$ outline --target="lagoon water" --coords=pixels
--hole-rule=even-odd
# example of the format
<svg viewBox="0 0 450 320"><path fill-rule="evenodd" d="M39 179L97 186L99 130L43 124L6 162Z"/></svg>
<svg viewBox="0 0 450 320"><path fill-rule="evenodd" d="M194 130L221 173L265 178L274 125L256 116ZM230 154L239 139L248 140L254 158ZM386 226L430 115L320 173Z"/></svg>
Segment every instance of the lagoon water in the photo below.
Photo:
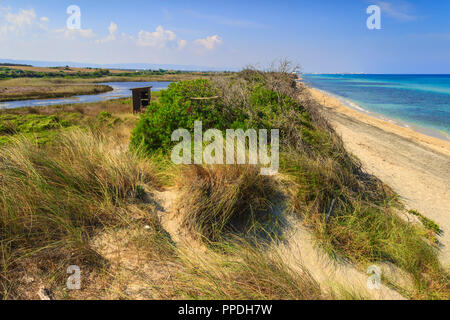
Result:
<svg viewBox="0 0 450 320"><path fill-rule="evenodd" d="M0 102L0 109L3 108L7 109L25 107L35 107L51 105L57 105L79 103L95 102L108 100L127 97L130 97L132 93L129 89L134 88L152 86L152 91L159 91L167 88L171 82L109 82L100 84L112 86L113 91L94 95L83 95L64 98L49 99L27 100L4 102Z"/></svg>
<svg viewBox="0 0 450 320"><path fill-rule="evenodd" d="M433 131L441 136L450 137L450 75L334 75L311 75L307 74L302 77L311 86L338 96L343 102L356 109L369 111L404 124Z"/></svg>

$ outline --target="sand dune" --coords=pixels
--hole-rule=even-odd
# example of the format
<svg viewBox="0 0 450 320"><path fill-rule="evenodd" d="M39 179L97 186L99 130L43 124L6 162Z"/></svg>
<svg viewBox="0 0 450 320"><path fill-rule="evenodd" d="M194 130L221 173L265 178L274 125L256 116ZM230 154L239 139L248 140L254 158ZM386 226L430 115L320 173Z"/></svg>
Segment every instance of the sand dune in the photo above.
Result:
<svg viewBox="0 0 450 320"><path fill-rule="evenodd" d="M375 118L347 107L335 98L315 89L310 89L312 96L325 106L324 113L336 130L342 137L347 149L359 158L369 172L377 176L392 187L401 197L407 208L417 210L427 217L438 223L444 232L439 239L442 245L440 255L442 263L447 267L450 263L450 142L431 137L380 119Z"/></svg>

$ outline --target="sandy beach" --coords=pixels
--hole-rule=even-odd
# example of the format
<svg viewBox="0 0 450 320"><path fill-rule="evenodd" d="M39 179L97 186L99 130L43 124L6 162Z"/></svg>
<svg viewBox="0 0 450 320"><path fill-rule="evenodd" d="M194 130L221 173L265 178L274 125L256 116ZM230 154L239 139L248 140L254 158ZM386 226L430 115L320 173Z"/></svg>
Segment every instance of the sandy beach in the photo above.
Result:
<svg viewBox="0 0 450 320"><path fill-rule="evenodd" d="M325 106L324 113L336 130L341 136L348 150L361 160L367 171L377 176L394 189L400 196L408 209L414 209L438 223L444 232L439 238L441 245L441 260L445 267L450 265L450 142L429 136L355 110L345 105L334 97L311 87L310 91L313 97Z"/></svg>

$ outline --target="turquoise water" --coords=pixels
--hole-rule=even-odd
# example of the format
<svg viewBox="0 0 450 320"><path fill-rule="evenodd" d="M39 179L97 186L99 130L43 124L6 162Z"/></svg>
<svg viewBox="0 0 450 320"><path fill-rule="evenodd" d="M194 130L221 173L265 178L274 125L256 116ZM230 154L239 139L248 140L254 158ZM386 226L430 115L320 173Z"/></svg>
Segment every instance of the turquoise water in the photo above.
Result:
<svg viewBox="0 0 450 320"><path fill-rule="evenodd" d="M152 91L159 91L167 88L171 82L108 82L99 84L108 85L113 88L113 91L92 95L82 95L65 98L47 99L24 100L5 102L0 102L0 109L6 109L26 107L36 107L52 105L57 105L79 103L97 102L120 98L131 97L132 93L130 89L149 86L152 86Z"/></svg>
<svg viewBox="0 0 450 320"><path fill-rule="evenodd" d="M318 89L323 90L343 98L350 106L378 114L405 124L409 124L419 128L429 129L447 138L450 136L450 75L303 75L305 82Z"/></svg>

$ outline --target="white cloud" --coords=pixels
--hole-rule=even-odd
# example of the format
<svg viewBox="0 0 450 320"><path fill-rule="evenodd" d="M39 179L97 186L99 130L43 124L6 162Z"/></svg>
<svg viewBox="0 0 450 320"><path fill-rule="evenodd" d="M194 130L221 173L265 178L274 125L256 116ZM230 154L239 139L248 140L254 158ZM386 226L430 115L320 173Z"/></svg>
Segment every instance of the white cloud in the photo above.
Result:
<svg viewBox="0 0 450 320"><path fill-rule="evenodd" d="M115 36L116 32L117 32L118 28L117 24L116 24L113 22L111 22L109 27L108 29L111 36Z"/></svg>
<svg viewBox="0 0 450 320"><path fill-rule="evenodd" d="M139 31L137 42L138 46L147 47L152 47L163 48L171 44L177 44L178 40L174 32L169 30L165 30L162 26L158 26L154 32L150 32L143 30Z"/></svg>
<svg viewBox="0 0 450 320"><path fill-rule="evenodd" d="M178 43L178 48L181 49L182 49L187 45L187 41L185 40L179 40Z"/></svg>
<svg viewBox="0 0 450 320"><path fill-rule="evenodd" d="M43 34L54 35L68 39L74 39L79 37L84 38L94 38L96 36L92 29L86 29L70 30L66 28L52 30L48 31L48 23L50 19L44 16L38 18L36 13L33 8L27 10L23 9L19 9L16 13L12 12L10 8L0 8L0 35L4 36L8 39L7 35L20 36L27 36L39 34L39 36L43 36Z"/></svg>
<svg viewBox="0 0 450 320"><path fill-rule="evenodd" d="M217 34L203 39L182 39L175 32L160 25L155 29L151 31L142 30L136 34L123 33L115 22L111 21L108 27L108 33L100 37L93 29L79 29L71 30L62 25L58 28L50 28L50 19L46 16L39 16L34 9L17 9L5 8L0 5L0 48L3 56L23 60L73 61L95 63L115 63L125 60L132 62L138 62L147 61L152 63L197 64L212 63L214 58L203 54L214 49L223 42Z"/></svg>
<svg viewBox="0 0 450 320"><path fill-rule="evenodd" d="M98 42L96 43L104 43L116 40L116 36L118 29L118 25L113 22L111 22L109 27L108 28L109 33L107 37L96 41Z"/></svg>
<svg viewBox="0 0 450 320"><path fill-rule="evenodd" d="M34 9L25 10L21 8L17 14L11 13L9 8L4 8L0 17L3 17L4 23L0 27L0 34L5 35L9 33L18 34L24 34L27 29L33 26L36 22L36 14Z"/></svg>
<svg viewBox="0 0 450 320"><path fill-rule="evenodd" d="M82 38L94 38L97 36L93 31L92 29L74 29L62 28L64 29L59 29L53 30L53 33L66 39L73 39L81 37Z"/></svg>
<svg viewBox="0 0 450 320"><path fill-rule="evenodd" d="M50 19L46 17L42 17L38 20L40 20L40 22L37 22L37 25L43 30L49 31L48 30L48 24L50 20L48 20Z"/></svg>
<svg viewBox="0 0 450 320"><path fill-rule="evenodd" d="M176 49L180 50L191 47L189 42L187 40L181 39L172 31L164 28L163 26L159 25L154 32L150 32L142 29L138 34L136 38L125 33L121 33L121 40L130 40L140 47L150 47L158 49ZM217 34L203 39L198 39L192 42L194 44L204 50L213 50L218 45L222 43L222 40ZM109 35L105 38L96 40L97 43L104 43L116 40L118 32L118 25L111 21L109 28Z"/></svg>
<svg viewBox="0 0 450 320"><path fill-rule="evenodd" d="M38 18L34 9L20 9L15 13L11 12L10 8L0 8L0 36L6 36L10 35L15 36L23 36L37 31L48 30L48 26L49 18L45 17Z"/></svg>
<svg viewBox="0 0 450 320"><path fill-rule="evenodd" d="M212 50L215 49L216 46L222 44L223 41L222 40L218 35L215 35L207 37L204 39L198 39L193 42L203 47L208 50Z"/></svg>

